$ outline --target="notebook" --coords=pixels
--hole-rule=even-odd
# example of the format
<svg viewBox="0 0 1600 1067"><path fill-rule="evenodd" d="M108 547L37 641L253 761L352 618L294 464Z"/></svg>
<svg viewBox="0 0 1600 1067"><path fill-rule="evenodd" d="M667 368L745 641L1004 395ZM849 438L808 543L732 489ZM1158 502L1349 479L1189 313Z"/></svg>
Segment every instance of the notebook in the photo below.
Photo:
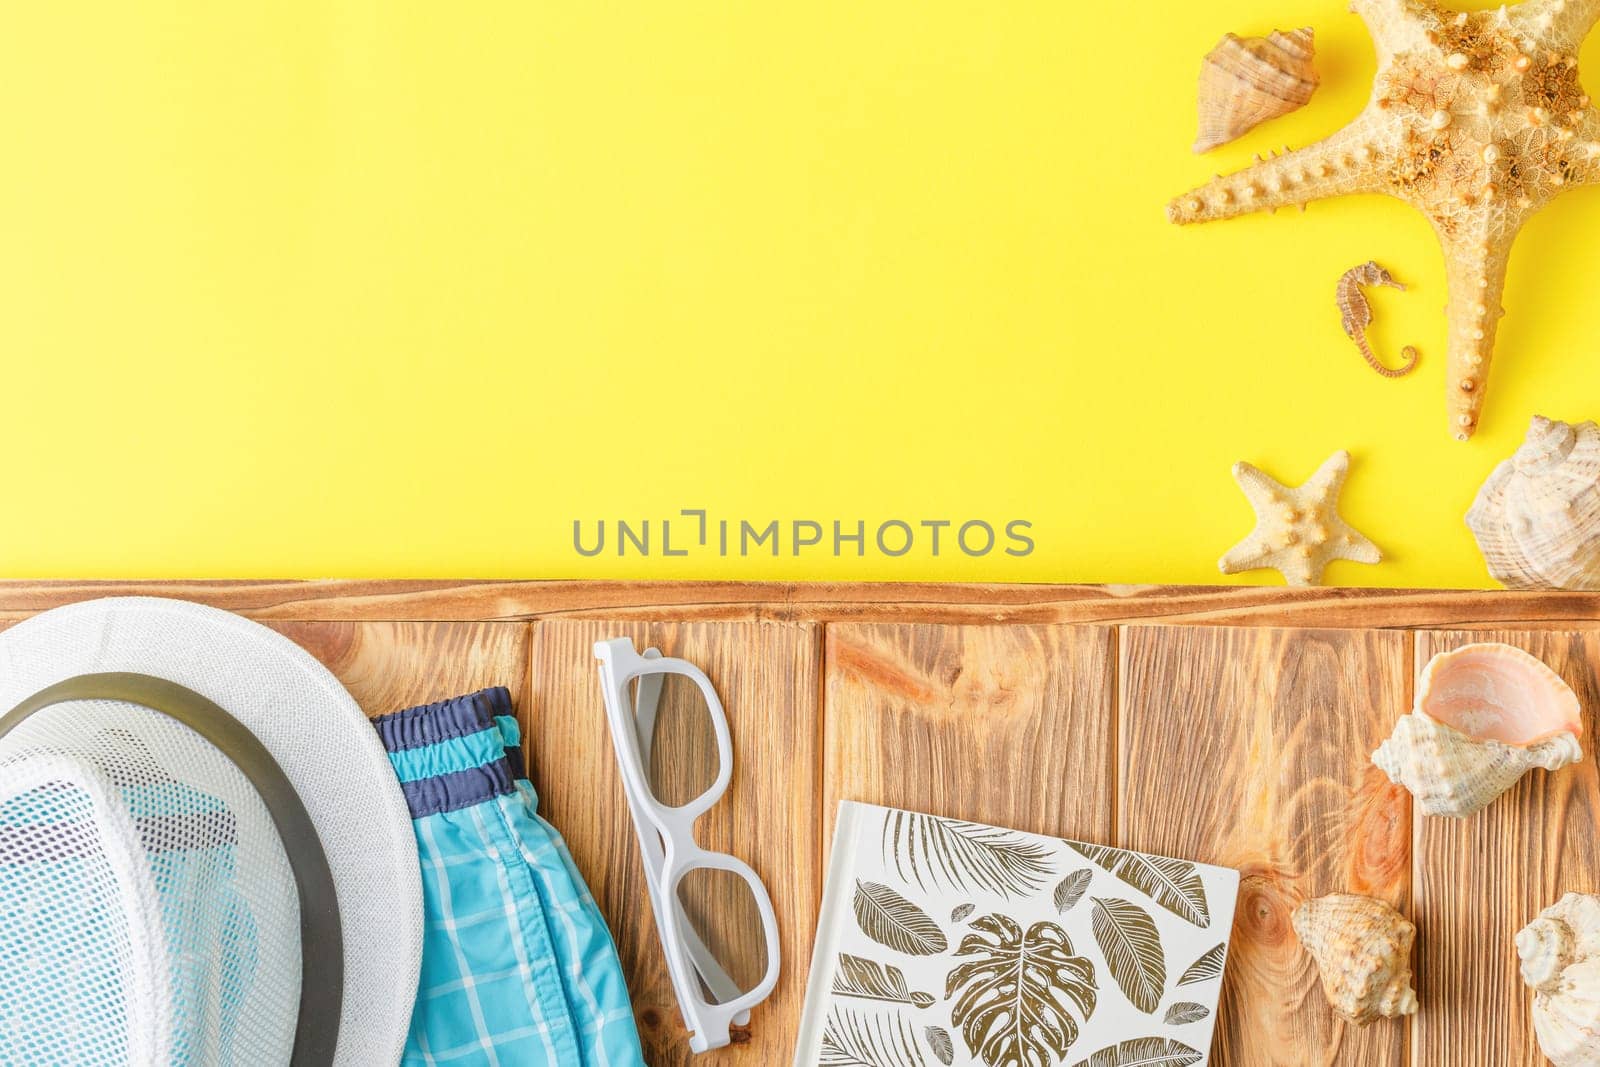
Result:
<svg viewBox="0 0 1600 1067"><path fill-rule="evenodd" d="M933 1067L972 1064L988 1067L1181 1067L1208 1062L1239 881L1234 870L847 801L840 806L795 1061L796 1067Z"/></svg>

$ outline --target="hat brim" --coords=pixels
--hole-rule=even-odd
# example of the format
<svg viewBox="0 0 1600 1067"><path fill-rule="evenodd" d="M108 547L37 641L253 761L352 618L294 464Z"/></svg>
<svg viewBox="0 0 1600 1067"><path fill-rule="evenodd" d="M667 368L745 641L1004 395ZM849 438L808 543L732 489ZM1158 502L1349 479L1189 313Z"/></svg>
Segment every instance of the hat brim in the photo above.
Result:
<svg viewBox="0 0 1600 1067"><path fill-rule="evenodd" d="M182 601L156 598L112 598L79 603L43 613L0 632L0 715L45 687L78 675L123 671L157 676L189 688L222 707L252 731L273 756L300 797L315 826L333 876L343 930L344 984L336 1065L397 1063L402 1053L415 1000L422 948L422 893L414 832L401 788L376 731L339 681L301 647L266 627L224 611Z"/></svg>

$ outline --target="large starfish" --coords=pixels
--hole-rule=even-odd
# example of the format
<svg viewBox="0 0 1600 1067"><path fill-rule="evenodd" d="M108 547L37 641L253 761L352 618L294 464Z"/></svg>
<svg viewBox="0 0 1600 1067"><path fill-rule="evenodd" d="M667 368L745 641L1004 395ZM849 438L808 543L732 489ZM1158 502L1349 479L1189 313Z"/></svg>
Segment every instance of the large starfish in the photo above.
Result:
<svg viewBox="0 0 1600 1067"><path fill-rule="evenodd" d="M1425 0L1353 0L1352 9L1365 20L1378 51L1378 72L1370 103L1357 119L1324 142L1263 161L1180 197L1168 207L1169 218L1178 223L1211 221L1349 194L1384 193L1419 209L1435 226L1447 262L1449 339L1447 402L1451 429L1460 440L1469 439L1479 423L1512 243L1527 220L1567 188L1600 183L1600 115L1580 85L1576 56L1581 43L1600 16L1600 0L1535 0L1489 12L1453 12Z"/></svg>

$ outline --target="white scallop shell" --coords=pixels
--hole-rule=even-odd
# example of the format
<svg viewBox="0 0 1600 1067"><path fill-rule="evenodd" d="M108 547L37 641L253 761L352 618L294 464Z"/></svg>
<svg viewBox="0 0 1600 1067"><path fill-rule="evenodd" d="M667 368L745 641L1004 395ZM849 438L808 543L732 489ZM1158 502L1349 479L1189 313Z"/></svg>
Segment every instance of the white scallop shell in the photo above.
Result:
<svg viewBox="0 0 1600 1067"><path fill-rule="evenodd" d="M1391 780L1410 790L1425 815L1465 817L1484 809L1534 767L1552 771L1581 761L1581 711L1576 695L1556 673L1526 652L1507 645L1480 642L1435 656L1424 670L1414 710L1400 719L1393 734L1373 753L1372 760Z"/></svg>
<svg viewBox="0 0 1600 1067"><path fill-rule="evenodd" d="M1524 981L1534 989L1533 1014L1535 1034L1546 1057L1557 1067L1600 1067L1600 897L1568 893L1517 934L1516 941Z"/></svg>
<svg viewBox="0 0 1600 1067"><path fill-rule="evenodd" d="M1524 443L1511 458L1496 467L1480 490L1466 518L1492 576L1509 588L1540 589L1600 590L1600 429L1593 421L1575 425L1534 416Z"/></svg>

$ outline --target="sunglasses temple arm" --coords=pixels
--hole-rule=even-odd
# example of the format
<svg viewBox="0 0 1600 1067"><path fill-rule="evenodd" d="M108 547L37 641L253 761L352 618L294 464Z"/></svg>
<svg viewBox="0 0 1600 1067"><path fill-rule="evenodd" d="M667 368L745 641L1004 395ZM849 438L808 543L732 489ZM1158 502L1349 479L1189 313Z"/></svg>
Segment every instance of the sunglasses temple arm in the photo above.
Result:
<svg viewBox="0 0 1600 1067"><path fill-rule="evenodd" d="M739 997L742 992L704 944L681 907L675 901L674 906L678 908L679 926L687 953L702 982L711 993L715 1003L726 1003Z"/></svg>
<svg viewBox="0 0 1600 1067"><path fill-rule="evenodd" d="M742 993L702 941L675 894L669 899L661 886L658 873L665 865L665 857L658 840L650 840L649 846L644 843L650 838L645 838L641 840L645 853L647 879L656 895L674 910L686 954L698 975L717 1003L724 1003L738 997Z"/></svg>
<svg viewBox="0 0 1600 1067"><path fill-rule="evenodd" d="M665 675L658 673L649 673L638 678L634 710L636 732L644 771L648 776L654 739L655 727ZM657 660L662 657L658 649L650 648L642 655L645 660Z"/></svg>

